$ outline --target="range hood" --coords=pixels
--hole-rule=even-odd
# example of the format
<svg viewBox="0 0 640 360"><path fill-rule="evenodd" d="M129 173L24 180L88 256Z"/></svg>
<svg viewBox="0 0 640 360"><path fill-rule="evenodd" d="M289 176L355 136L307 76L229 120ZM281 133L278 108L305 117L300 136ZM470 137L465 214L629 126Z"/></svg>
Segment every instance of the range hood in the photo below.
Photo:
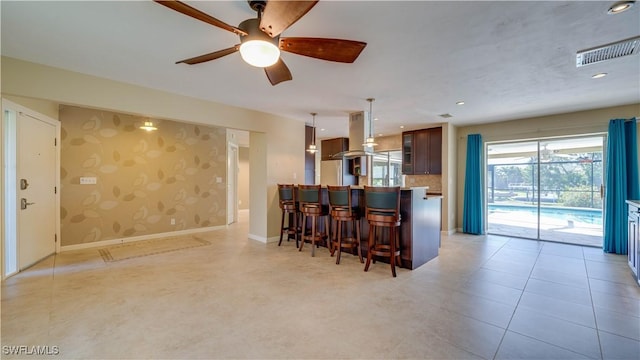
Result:
<svg viewBox="0 0 640 360"><path fill-rule="evenodd" d="M349 150L347 151L338 153L333 155L332 158L337 159L351 159L364 156L373 155L374 151L372 147L364 147L363 144L368 133L370 118L369 120L368 112L360 111L360 112L349 113Z"/></svg>

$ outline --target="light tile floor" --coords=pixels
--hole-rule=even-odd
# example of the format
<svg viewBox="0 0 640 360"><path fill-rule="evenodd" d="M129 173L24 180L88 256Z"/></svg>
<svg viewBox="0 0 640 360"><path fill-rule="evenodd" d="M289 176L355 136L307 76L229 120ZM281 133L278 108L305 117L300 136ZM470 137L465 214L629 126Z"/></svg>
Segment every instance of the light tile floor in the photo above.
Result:
<svg viewBox="0 0 640 360"><path fill-rule="evenodd" d="M265 245L247 239L248 226L246 218L224 230L202 234L212 245L114 262L105 263L96 249L60 253L2 283L1 338L3 359L17 357L9 354L9 346L56 346L61 354L42 358L122 359L143 358L251 358L378 359L382 358L453 359L571 359L575 358L640 359L640 288L633 282L624 256L605 254L600 249L503 237L455 235L443 238L439 257L413 271L399 269L397 278L392 278L387 264L375 263L366 274L355 256L345 255L337 266L324 248L312 258L308 247L298 253L293 242Z"/></svg>

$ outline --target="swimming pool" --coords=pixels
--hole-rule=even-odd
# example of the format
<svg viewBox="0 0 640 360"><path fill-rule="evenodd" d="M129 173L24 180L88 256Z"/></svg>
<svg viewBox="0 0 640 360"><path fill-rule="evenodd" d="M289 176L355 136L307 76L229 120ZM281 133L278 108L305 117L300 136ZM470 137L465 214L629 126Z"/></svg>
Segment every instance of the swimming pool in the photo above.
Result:
<svg viewBox="0 0 640 360"><path fill-rule="evenodd" d="M569 207L556 207L540 206L540 218L564 219L587 224L602 225L602 209L573 208ZM489 214L498 213L503 213L511 215L514 217L528 217L532 216L537 217L537 206L502 204L489 204L488 206Z"/></svg>

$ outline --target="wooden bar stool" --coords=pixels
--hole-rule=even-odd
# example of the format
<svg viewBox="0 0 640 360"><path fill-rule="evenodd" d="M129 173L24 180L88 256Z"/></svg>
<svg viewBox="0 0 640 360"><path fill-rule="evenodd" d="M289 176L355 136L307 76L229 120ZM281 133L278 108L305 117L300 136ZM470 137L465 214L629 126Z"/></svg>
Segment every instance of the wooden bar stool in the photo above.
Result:
<svg viewBox="0 0 640 360"><path fill-rule="evenodd" d="M340 263L341 252L343 248L352 250L356 249L361 263L364 262L362 256L360 245L360 218L359 209L352 207L351 190L351 186L328 186L328 193L332 226L331 237L331 255L333 256L336 250L338 251L336 264ZM351 236L343 237L343 223L347 229L351 223L351 231L349 232ZM336 224L333 224L334 220Z"/></svg>
<svg viewBox="0 0 640 360"><path fill-rule="evenodd" d="M367 271L374 256L385 257L389 259L393 277L396 277L396 258L398 265L401 265L399 238L399 228L401 223L400 210L400 187L371 187L365 186L365 190L366 218L370 227L368 243L367 261L364 270ZM381 230L388 228L389 239L385 240L382 238Z"/></svg>
<svg viewBox="0 0 640 360"><path fill-rule="evenodd" d="M297 198L299 202L299 207L303 217L302 224L302 234L299 251L302 251L305 241L311 242L312 249L311 256L315 256L315 247L319 246L319 242L324 242L329 247L327 234L328 230L328 210L327 206L323 205L321 201L321 189L320 185L299 185ZM318 221L320 217L324 217L325 223L324 231L320 231ZM311 230L307 234L307 222L310 217L311 221Z"/></svg>
<svg viewBox="0 0 640 360"><path fill-rule="evenodd" d="M279 203L282 213L280 236L278 246L280 246L282 242L284 234L287 234L287 242L293 234L296 242L296 247L298 247L298 234L301 232L298 219L300 214L296 200L296 196L295 189L293 184L278 184ZM287 219L287 226L284 226L285 216Z"/></svg>

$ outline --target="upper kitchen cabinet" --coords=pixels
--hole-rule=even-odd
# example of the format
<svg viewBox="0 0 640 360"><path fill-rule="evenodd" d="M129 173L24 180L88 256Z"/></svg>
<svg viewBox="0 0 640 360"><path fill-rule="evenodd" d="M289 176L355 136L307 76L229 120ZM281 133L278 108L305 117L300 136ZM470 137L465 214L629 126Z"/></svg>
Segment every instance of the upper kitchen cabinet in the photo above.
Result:
<svg viewBox="0 0 640 360"><path fill-rule="evenodd" d="M406 132L402 132L402 146L403 160L402 167L404 175L420 175L429 174L427 175L441 174L442 170L442 127L424 129Z"/></svg>
<svg viewBox="0 0 640 360"><path fill-rule="evenodd" d="M341 152L348 151L349 147L349 139L345 137L340 137L342 138L337 138L325 140L322 140L321 145L321 160L336 160L332 156Z"/></svg>

